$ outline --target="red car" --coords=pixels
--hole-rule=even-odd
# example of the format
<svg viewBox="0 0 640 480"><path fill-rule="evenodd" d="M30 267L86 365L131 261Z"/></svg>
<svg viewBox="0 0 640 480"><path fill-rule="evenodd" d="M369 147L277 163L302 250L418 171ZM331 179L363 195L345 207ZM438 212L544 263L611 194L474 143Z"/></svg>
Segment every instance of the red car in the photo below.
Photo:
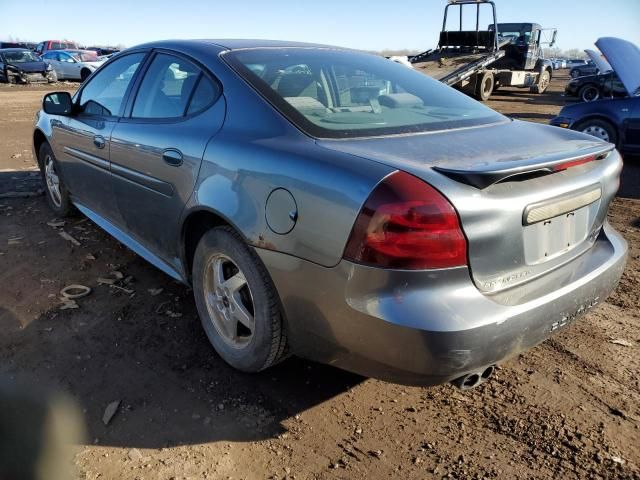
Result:
<svg viewBox="0 0 640 480"><path fill-rule="evenodd" d="M35 53L41 56L44 53L49 50L56 50L77 49L79 48L78 44L74 42L65 40L45 40L37 45L35 49Z"/></svg>

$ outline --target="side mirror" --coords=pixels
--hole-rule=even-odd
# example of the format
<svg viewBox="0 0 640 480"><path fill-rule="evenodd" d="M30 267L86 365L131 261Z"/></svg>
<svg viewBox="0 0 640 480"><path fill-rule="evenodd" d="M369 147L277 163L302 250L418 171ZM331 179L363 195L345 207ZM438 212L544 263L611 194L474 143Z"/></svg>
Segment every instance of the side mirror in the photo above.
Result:
<svg viewBox="0 0 640 480"><path fill-rule="evenodd" d="M43 102L43 110L48 114L67 116L71 114L73 108L73 104L71 96L69 92L56 92L45 95Z"/></svg>

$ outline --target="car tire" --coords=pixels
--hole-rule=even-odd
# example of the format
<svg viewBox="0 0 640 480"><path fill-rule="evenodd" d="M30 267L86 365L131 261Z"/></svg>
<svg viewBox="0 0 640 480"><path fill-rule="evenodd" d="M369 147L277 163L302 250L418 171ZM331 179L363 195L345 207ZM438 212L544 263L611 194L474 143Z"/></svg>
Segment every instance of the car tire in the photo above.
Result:
<svg viewBox="0 0 640 480"><path fill-rule="evenodd" d="M90 70L85 68L86 69L82 69L81 72L80 76L81 82L83 82L91 75L91 71Z"/></svg>
<svg viewBox="0 0 640 480"><path fill-rule="evenodd" d="M545 92L549 86L551 78L551 75L549 71L545 69L540 75L540 78L537 84L531 87L530 92L537 94L541 94Z"/></svg>
<svg viewBox="0 0 640 480"><path fill-rule="evenodd" d="M579 70L575 69L572 69L569 74L571 78L576 78L580 76L580 74Z"/></svg>
<svg viewBox="0 0 640 480"><path fill-rule="evenodd" d="M45 142L40 146L38 157L38 162L45 187L45 192L48 205L55 213L59 217L67 217L72 216L77 212L71 201L69 193L62 179L59 175L59 167L49 143Z"/></svg>
<svg viewBox="0 0 640 480"><path fill-rule="evenodd" d="M58 81L57 74L55 71L56 70L53 70L50 75L48 81L48 83L55 83Z"/></svg>
<svg viewBox="0 0 640 480"><path fill-rule="evenodd" d="M600 139L617 145L618 139L618 134L614 125L606 120L598 119L592 119L581 122L574 127L575 130L592 135Z"/></svg>
<svg viewBox="0 0 640 480"><path fill-rule="evenodd" d="M487 101L490 97L493 91L495 82L493 73L489 72L484 72L483 74L476 77L477 78L475 94L475 98L481 101Z"/></svg>
<svg viewBox="0 0 640 480"><path fill-rule="evenodd" d="M580 88L578 95L580 99L584 102L589 102L597 100L600 96L600 92L597 86L592 84L587 84Z"/></svg>
<svg viewBox="0 0 640 480"><path fill-rule="evenodd" d="M232 228L224 226L211 229L203 235L196 248L193 264L193 288L196 305L205 332L211 344L224 361L238 370L251 373L263 370L286 358L288 349L283 310L275 287L265 267L257 255Z"/></svg>

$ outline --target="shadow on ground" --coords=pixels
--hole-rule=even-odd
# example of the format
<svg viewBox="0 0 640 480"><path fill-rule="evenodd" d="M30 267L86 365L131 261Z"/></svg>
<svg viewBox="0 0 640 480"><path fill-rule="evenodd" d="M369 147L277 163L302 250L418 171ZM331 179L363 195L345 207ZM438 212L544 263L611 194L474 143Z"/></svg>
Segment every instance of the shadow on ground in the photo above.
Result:
<svg viewBox="0 0 640 480"><path fill-rule="evenodd" d="M640 155L626 155L624 158L624 165L621 177L621 182L618 194L619 197L636 199L640 199Z"/></svg>
<svg viewBox="0 0 640 480"><path fill-rule="evenodd" d="M120 246L116 246L129 261L118 267L136 280L129 286L137 292L134 296L96 283L84 282L94 290L90 296L78 301L81 308L61 311L57 305L28 323L7 309L0 311L0 325L4 332L0 347L0 374L36 384L48 384L73 396L83 412L89 437L88 442L121 447L157 448L222 441L252 441L274 437L287 430L283 422L354 387L365 378L330 367L292 358L269 370L253 375L240 373L227 366L212 349L201 328L190 292ZM106 405L120 400L118 411L107 426L102 422ZM160 286L165 290L158 297L147 294L145 289ZM58 273L45 268L40 276L52 278Z"/></svg>

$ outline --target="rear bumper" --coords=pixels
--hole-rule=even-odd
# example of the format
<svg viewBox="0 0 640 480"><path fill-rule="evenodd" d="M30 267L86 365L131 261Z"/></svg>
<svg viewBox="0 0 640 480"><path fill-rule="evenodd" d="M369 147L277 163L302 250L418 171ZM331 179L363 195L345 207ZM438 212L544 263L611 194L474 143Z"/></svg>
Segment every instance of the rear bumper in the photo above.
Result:
<svg viewBox="0 0 640 480"><path fill-rule="evenodd" d="M325 268L297 258L266 250L256 249L271 274L285 309L292 350L299 356L330 364L361 374L399 383L426 385L443 383L498 362L534 346L573 321L604 300L617 285L626 261L627 247L623 238L609 226L605 225L593 247L569 264L527 284L491 296L480 293L472 282L467 267L424 272L388 270L366 267L345 261L333 268Z"/></svg>

